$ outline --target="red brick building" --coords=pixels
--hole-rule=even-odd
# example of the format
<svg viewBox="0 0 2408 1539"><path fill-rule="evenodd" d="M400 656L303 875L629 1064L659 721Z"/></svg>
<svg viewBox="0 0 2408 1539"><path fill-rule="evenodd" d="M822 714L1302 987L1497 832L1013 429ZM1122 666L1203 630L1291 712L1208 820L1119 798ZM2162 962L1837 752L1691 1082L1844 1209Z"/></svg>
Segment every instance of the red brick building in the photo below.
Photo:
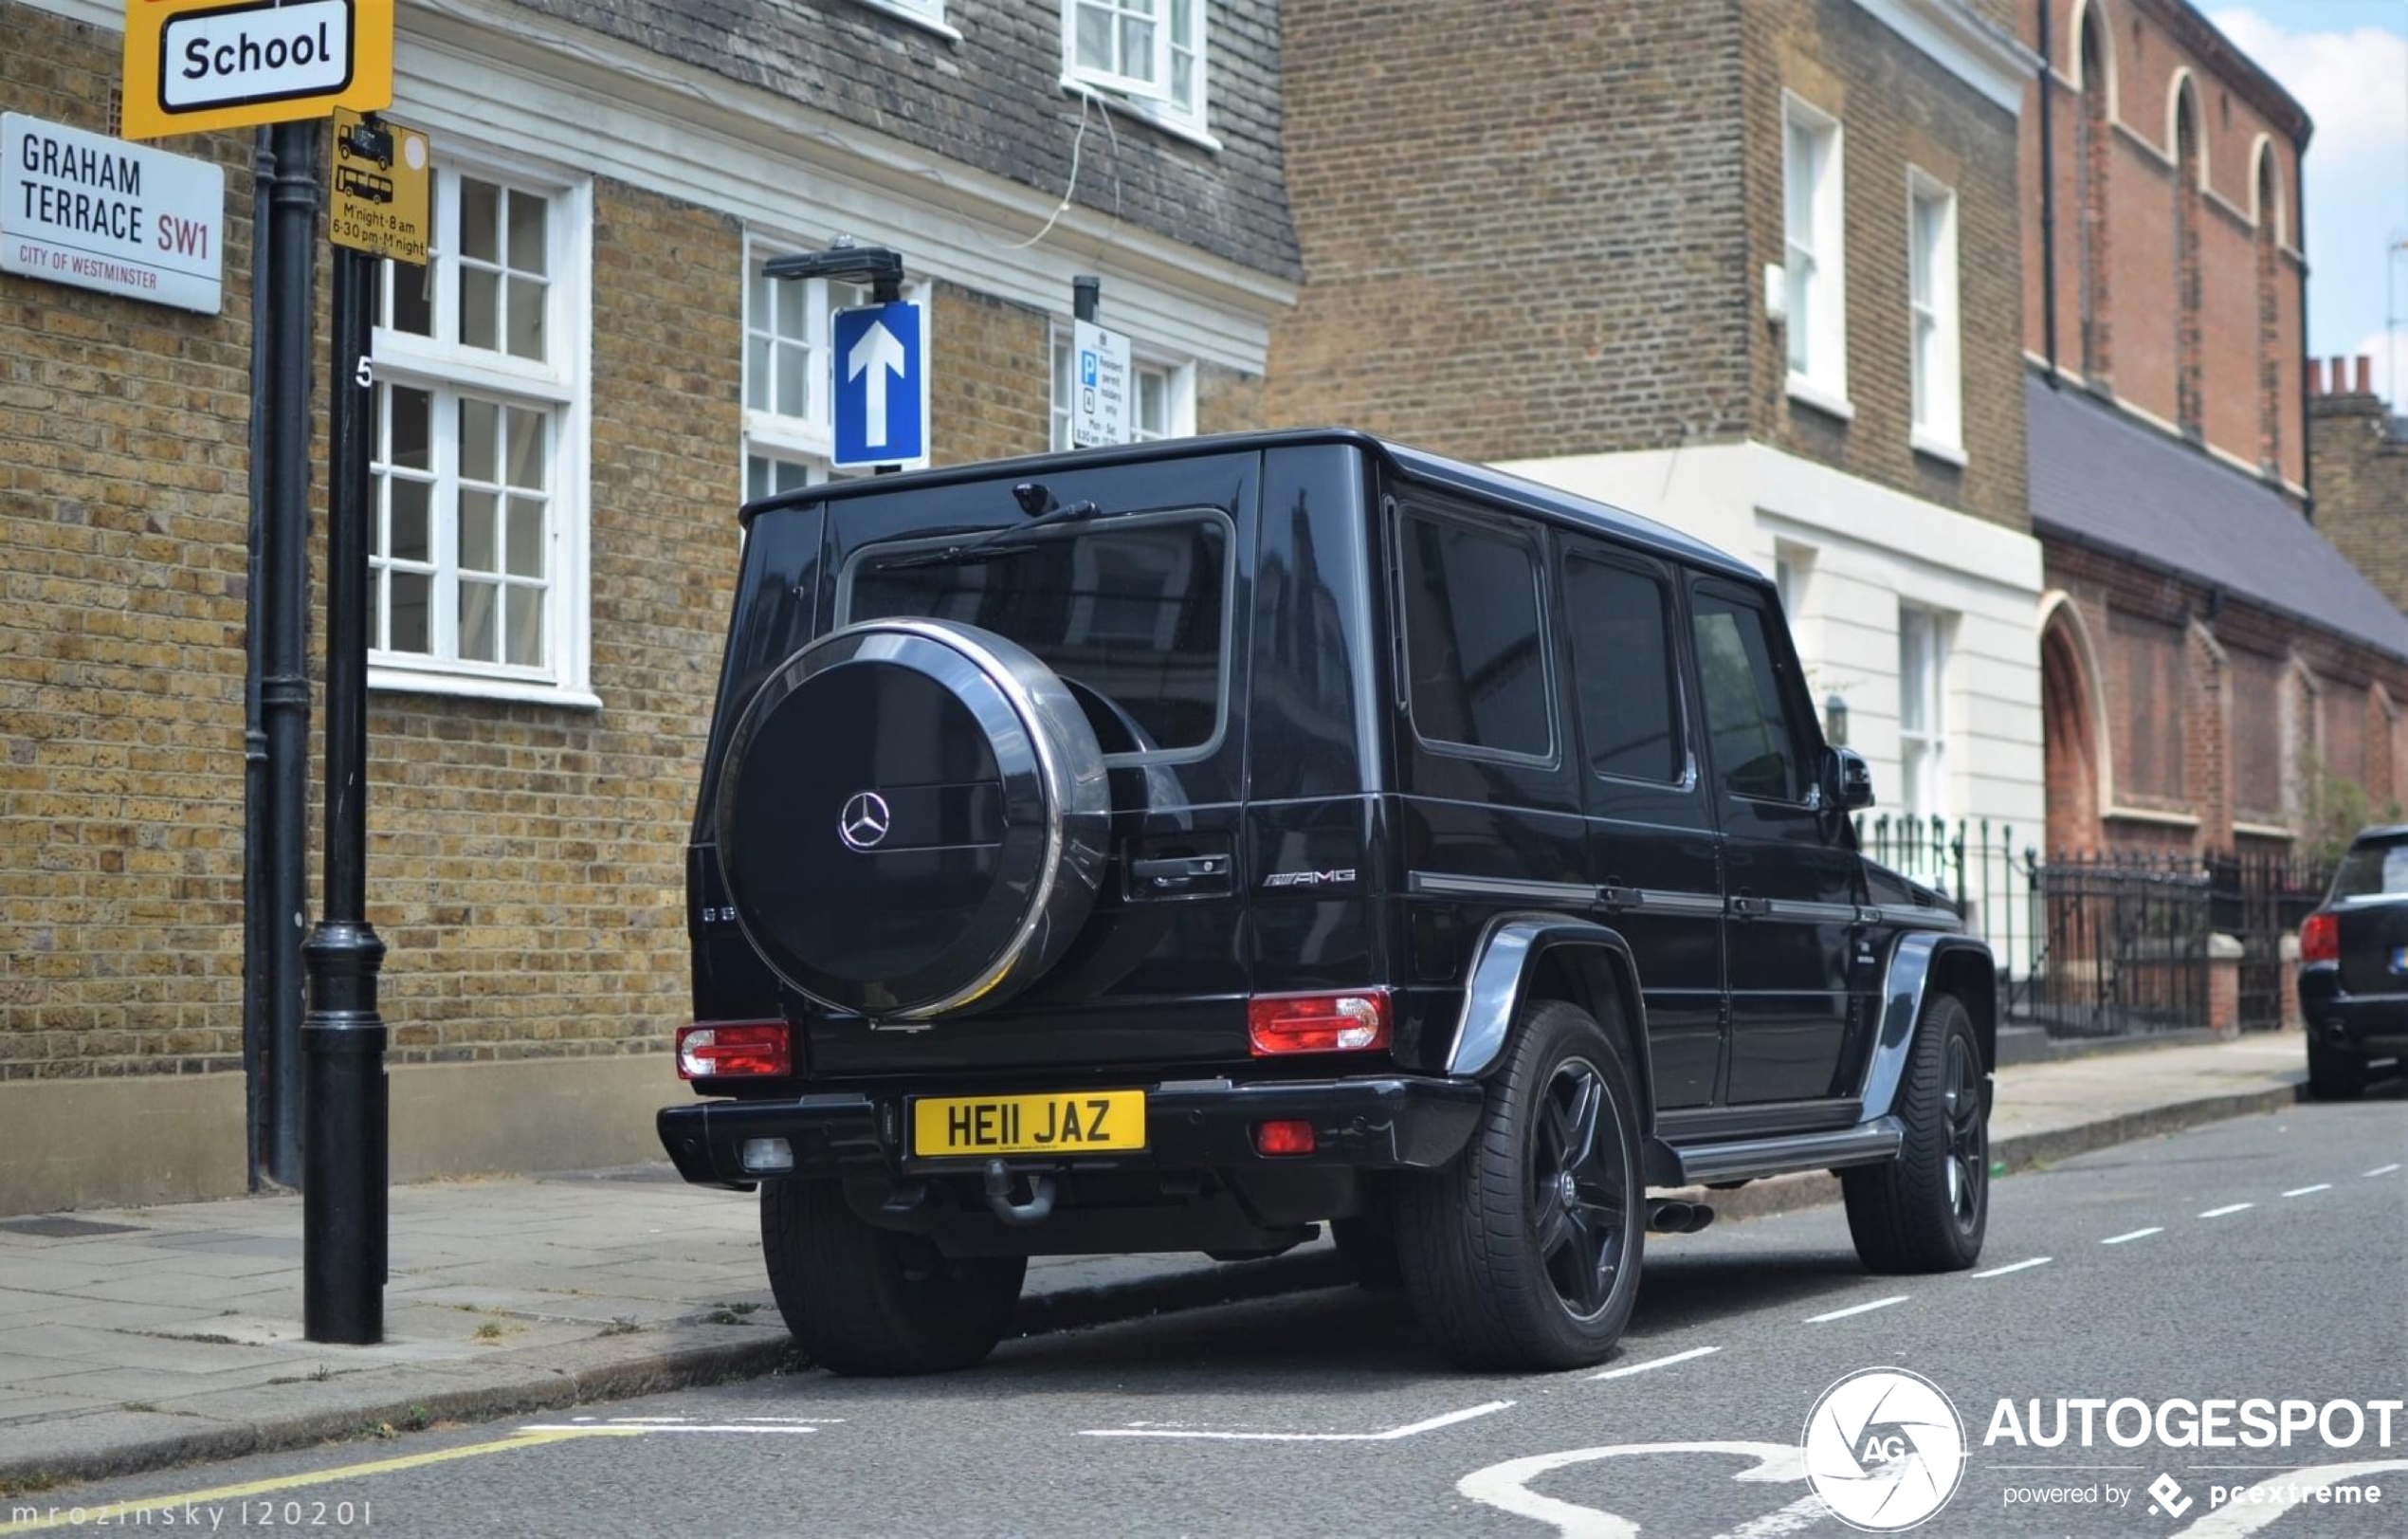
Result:
<svg viewBox="0 0 2408 1539"><path fill-rule="evenodd" d="M2298 167L2313 126L2296 101L2183 0L2034 0L2020 12L2024 40L2047 60L2022 114L2028 447L2034 527L2044 548L2041 650L2050 847L2056 850L2190 852L2292 848L2336 807L2385 807L2408 781L2396 708L2408 695L2408 618L2332 547L2311 522Z"/></svg>

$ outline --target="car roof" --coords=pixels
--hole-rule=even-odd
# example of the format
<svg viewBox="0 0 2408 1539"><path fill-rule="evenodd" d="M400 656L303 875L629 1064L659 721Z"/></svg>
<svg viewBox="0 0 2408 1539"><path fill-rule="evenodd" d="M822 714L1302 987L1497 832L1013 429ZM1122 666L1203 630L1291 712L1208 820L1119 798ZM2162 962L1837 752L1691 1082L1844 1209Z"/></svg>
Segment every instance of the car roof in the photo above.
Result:
<svg viewBox="0 0 2408 1539"><path fill-rule="evenodd" d="M1400 444L1358 430L1322 428L1261 431L1158 440L1143 444L1067 451L961 465L886 477L865 477L796 489L744 505L740 517L746 523L760 512L825 501L832 504L859 496L881 496L923 486L946 485L1051 468L1090 468L1318 444L1345 445L1375 453L1405 479L1481 500L1505 504L1571 528L1596 534L1750 584L1766 585L1767 579L1751 565L1688 534L1635 513L1486 467Z"/></svg>
<svg viewBox="0 0 2408 1539"><path fill-rule="evenodd" d="M2352 845L2397 842L2408 839L2408 824L2368 826L2360 830L2352 838Z"/></svg>

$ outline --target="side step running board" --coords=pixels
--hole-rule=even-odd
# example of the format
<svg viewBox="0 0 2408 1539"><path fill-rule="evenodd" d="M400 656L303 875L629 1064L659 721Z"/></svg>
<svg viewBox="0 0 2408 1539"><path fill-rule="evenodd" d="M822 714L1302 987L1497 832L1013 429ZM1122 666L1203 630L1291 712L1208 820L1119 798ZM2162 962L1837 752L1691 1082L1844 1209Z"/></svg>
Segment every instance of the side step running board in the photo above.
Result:
<svg viewBox="0 0 2408 1539"><path fill-rule="evenodd" d="M1732 1182L1797 1172L1878 1163L1896 1156L1903 1139L1904 1126L1895 1115L1887 1115L1850 1128L1676 1147L1666 1145L1674 1178L1659 1184L1685 1185Z"/></svg>

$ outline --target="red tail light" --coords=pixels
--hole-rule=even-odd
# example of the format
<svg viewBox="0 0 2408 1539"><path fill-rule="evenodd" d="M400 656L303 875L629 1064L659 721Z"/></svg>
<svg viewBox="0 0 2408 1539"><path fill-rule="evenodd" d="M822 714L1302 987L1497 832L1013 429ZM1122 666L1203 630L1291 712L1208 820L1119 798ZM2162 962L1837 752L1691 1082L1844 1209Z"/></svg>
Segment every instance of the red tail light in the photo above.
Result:
<svg viewBox="0 0 2408 1539"><path fill-rule="evenodd" d="M2337 962L2340 959L2340 946L2338 931L2338 916L2331 912L2318 912L2309 915L2302 925L2300 933L2300 959L2304 963Z"/></svg>
<svg viewBox="0 0 2408 1539"><path fill-rule="evenodd" d="M1385 988L1337 993L1253 998L1249 1004L1250 1041L1254 1055L1368 1051L1385 1048L1391 1040L1391 1000Z"/></svg>
<svg viewBox="0 0 2408 1539"><path fill-rule="evenodd" d="M786 1021L702 1022L678 1029L676 1041L677 1070L681 1079L744 1076L785 1077L792 1073L791 1037Z"/></svg>
<svg viewBox="0 0 2408 1539"><path fill-rule="evenodd" d="M1313 1153L1317 1145L1311 1122L1304 1120L1274 1120L1254 1124L1253 1140L1258 1152L1265 1156L1300 1156Z"/></svg>

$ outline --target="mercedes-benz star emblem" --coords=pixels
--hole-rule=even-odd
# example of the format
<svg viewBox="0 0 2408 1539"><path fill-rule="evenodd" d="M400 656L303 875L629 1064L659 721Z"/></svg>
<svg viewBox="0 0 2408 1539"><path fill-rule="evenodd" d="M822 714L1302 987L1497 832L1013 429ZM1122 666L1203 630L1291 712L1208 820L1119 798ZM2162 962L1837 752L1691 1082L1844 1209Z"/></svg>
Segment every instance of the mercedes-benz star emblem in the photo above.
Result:
<svg viewBox="0 0 2408 1539"><path fill-rule="evenodd" d="M840 816L838 833L844 844L856 851L868 851L882 842L888 833L892 816L887 804L876 792L863 791L852 796L845 805Z"/></svg>

